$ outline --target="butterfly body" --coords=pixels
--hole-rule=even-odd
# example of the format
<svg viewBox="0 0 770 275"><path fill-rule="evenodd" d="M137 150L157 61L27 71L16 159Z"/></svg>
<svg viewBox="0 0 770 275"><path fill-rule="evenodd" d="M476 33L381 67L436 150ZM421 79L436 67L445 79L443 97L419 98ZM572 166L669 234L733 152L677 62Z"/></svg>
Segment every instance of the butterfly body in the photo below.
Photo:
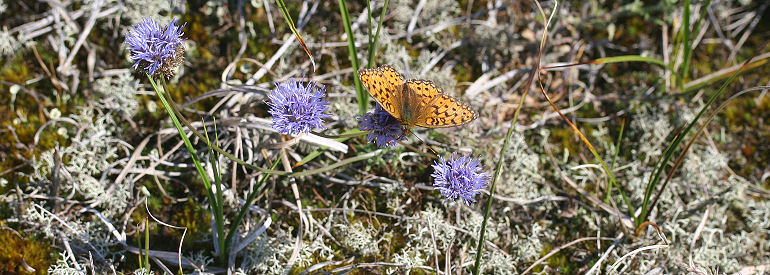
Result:
<svg viewBox="0 0 770 275"><path fill-rule="evenodd" d="M443 93L442 89L438 87L430 80L404 80L403 76L387 64L375 69L361 69L358 73L363 85L367 87L372 98L390 114L400 122L404 129L405 135L409 133L413 127L435 128L459 126L468 123L478 117L477 113L455 98Z"/></svg>

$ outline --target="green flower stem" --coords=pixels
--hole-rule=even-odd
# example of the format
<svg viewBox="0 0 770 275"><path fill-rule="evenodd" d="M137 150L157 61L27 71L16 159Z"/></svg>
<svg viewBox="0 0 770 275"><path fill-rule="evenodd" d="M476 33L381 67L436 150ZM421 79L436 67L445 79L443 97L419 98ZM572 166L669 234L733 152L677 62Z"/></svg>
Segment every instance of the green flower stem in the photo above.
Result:
<svg viewBox="0 0 770 275"><path fill-rule="evenodd" d="M165 97L161 89L150 75L146 74L149 80L167 112L172 120L173 124L177 129L188 151L191 155L194 165L202 180L213 209L217 209L222 207L220 203L217 199L212 190L212 186L206 172L202 166L196 150L193 147L190 141L182 127L174 111ZM224 241L223 236L223 230L224 228L222 218L215 214L215 217L218 229L218 238L220 241Z"/></svg>
<svg viewBox="0 0 770 275"><path fill-rule="evenodd" d="M217 246L218 246L220 262L224 262L227 257L224 241L224 227L223 200L221 186L221 179L217 165L216 160L210 159L210 163L212 164L212 171L214 178L214 183L213 188L217 188L213 198L209 197L212 202L212 210L215 220L217 231ZM171 97L165 78L161 78L161 82L165 95L160 98L165 102L164 106L169 113L173 113L176 118L177 113L170 102L171 101ZM175 125L182 135L186 137L186 134L182 134L184 131L179 123L178 119L175 119ZM209 137L204 124L204 132L206 132L205 140L207 144L211 144ZM201 178L207 178L207 174L201 174ZM196 151L190 151L190 153L197 156ZM182 114L179 114L178 118L183 118ZM165 99L167 95L168 100ZM211 147L209 146L209 152ZM211 186L207 191L211 189ZM213 191L209 191L211 194Z"/></svg>

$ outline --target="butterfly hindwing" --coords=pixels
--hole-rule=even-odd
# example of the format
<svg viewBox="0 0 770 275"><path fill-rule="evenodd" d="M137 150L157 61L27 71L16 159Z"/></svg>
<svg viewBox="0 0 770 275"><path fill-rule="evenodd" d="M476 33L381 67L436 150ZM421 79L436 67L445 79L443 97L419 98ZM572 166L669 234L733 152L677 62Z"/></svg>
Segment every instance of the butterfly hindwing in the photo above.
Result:
<svg viewBox="0 0 770 275"><path fill-rule="evenodd" d="M406 88L411 90L408 92L413 92L416 97L420 100L419 105L427 105L438 95L443 94L443 90L435 85L433 81L427 80L419 80L409 79L404 84Z"/></svg>
<svg viewBox="0 0 770 275"><path fill-rule="evenodd" d="M477 118L477 113L469 107L455 98L445 94L438 94L431 100L430 105L425 108L423 112L417 118L414 122L415 126L430 128L436 128L457 126L465 124Z"/></svg>

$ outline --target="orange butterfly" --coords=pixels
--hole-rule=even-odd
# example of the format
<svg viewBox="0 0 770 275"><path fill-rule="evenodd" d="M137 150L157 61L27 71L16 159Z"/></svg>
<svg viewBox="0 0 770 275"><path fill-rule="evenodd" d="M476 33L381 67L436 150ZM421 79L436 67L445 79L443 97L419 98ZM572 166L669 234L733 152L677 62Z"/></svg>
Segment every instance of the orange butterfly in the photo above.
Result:
<svg viewBox="0 0 770 275"><path fill-rule="evenodd" d="M389 65L384 65L376 69L361 69L358 73L363 85L368 88L370 96L390 114L400 122L404 129L404 135L408 135L414 126L429 128L437 128L459 126L468 123L477 118L478 114L468 106L451 96L444 94L442 89L438 87L430 80L417 80L411 79L405 81L402 75Z"/></svg>

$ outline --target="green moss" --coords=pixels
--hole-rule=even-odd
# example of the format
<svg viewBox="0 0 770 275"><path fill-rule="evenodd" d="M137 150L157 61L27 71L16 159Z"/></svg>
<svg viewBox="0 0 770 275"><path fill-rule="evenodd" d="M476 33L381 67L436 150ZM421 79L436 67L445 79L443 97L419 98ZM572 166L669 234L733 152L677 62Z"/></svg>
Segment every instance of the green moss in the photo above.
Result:
<svg viewBox="0 0 770 275"><path fill-rule="evenodd" d="M0 243L4 244L0 248L0 274L47 274L49 266L55 263L56 255L51 245L43 240L39 240L33 237L28 237L24 238L20 236L8 229L4 229L0 231ZM35 270L31 272L24 264Z"/></svg>
<svg viewBox="0 0 770 275"><path fill-rule="evenodd" d="M179 203L181 207L181 211L176 211L172 217L173 224L180 226L187 227L188 229L187 235L185 238L185 244L189 244L196 240L203 239L205 234L209 233L211 228L209 222L211 219L209 211L193 200L188 200L185 202ZM179 236L181 239L181 231Z"/></svg>
<svg viewBox="0 0 770 275"><path fill-rule="evenodd" d="M580 144L578 144L579 140L574 140L576 139L574 131L568 128L556 128L551 130L549 140L551 144L555 145L556 148L563 148L567 149L570 155L574 156L579 152L580 148ZM560 151L555 153L561 153L561 149Z"/></svg>

